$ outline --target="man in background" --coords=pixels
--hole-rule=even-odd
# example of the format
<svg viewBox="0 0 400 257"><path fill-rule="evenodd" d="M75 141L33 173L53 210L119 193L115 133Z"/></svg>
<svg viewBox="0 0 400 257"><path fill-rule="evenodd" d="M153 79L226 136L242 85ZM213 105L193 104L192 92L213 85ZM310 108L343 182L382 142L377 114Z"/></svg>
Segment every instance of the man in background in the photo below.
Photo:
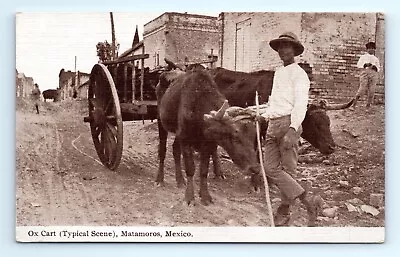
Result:
<svg viewBox="0 0 400 257"><path fill-rule="evenodd" d="M39 89L38 83L37 85L35 82L34 89L33 88L32 92L31 96L35 106L37 114L39 114L40 95L41 93Z"/></svg>
<svg viewBox="0 0 400 257"><path fill-rule="evenodd" d="M353 108L355 108L358 100L363 94L367 93L367 100L366 107L369 108L372 104L375 92L377 82L378 78L378 73L380 70L380 66L379 59L375 56L375 52L376 46L374 42L370 42L366 44L366 49L367 53L363 54L360 58L357 64L357 68L359 68L360 72L360 85L355 97L353 104Z"/></svg>

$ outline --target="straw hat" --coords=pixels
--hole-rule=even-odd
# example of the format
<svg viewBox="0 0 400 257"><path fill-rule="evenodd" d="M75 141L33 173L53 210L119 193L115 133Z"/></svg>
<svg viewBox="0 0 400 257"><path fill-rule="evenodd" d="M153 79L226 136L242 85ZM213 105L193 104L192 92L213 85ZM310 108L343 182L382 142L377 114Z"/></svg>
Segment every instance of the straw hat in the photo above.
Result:
<svg viewBox="0 0 400 257"><path fill-rule="evenodd" d="M304 49L304 47L300 42L295 34L291 32L287 32L282 34L279 37L270 41L269 44L273 50L278 51L279 47L281 42L289 42L293 45L295 57L303 53Z"/></svg>

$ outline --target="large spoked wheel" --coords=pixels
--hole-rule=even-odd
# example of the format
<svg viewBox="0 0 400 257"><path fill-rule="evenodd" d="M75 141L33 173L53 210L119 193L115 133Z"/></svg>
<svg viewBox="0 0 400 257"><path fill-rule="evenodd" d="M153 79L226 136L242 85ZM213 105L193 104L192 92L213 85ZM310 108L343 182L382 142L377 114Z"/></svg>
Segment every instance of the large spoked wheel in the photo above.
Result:
<svg viewBox="0 0 400 257"><path fill-rule="evenodd" d="M102 163L111 170L117 169L121 159L123 147L123 128L120 104L115 85L112 77L106 66L102 64L96 64L92 69L90 76L90 80L88 92L88 99L90 123L92 138L98 155Z"/></svg>

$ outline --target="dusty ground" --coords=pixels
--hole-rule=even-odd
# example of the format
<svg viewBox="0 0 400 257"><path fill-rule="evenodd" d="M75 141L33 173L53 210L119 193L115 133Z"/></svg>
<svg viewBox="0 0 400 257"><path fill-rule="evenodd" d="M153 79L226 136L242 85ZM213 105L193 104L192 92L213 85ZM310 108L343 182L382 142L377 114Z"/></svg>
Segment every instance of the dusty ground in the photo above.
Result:
<svg viewBox="0 0 400 257"><path fill-rule="evenodd" d="M149 121L141 122L124 122L124 149L121 163L117 171L110 171L100 164L92 142L88 124L83 123L83 118L86 114L86 103L82 102L67 101L62 103L43 103L41 115L36 115L30 103L26 101L17 101L16 120L16 182L16 225L129 225L172 226L268 226L269 222L263 193L255 193L251 191L248 179L228 160L222 160L222 166L227 176L226 180L209 179L210 191L214 199L214 204L207 206L201 205L198 197L196 206L187 207L183 200L184 190L176 188L173 168L172 153L168 150L166 169L166 186L161 188L156 186L154 182L157 170L157 124ZM346 110L331 112L332 129L336 142L343 147L329 157L320 156L317 151L304 145L296 177L303 180L304 184L325 199L325 211L318 219L318 226L384 226L384 205L378 206L372 211L380 211L373 215L361 210L362 205L369 205L371 193L384 194L384 106L374 106L372 111L367 113L362 109L354 111ZM306 222L306 211L297 203L293 209L291 226L304 226ZM274 210L279 205L279 195L276 189L272 187L271 194ZM172 140L168 140L170 150Z"/></svg>

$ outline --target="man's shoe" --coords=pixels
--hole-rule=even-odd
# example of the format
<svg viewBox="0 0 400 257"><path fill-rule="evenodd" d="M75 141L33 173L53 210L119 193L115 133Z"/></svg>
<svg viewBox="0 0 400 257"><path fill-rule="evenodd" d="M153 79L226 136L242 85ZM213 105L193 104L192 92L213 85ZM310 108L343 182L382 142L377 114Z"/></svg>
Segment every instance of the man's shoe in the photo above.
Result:
<svg viewBox="0 0 400 257"><path fill-rule="evenodd" d="M316 196L310 196L303 200L302 201L303 205L304 204L308 214L309 218L308 225L309 227L313 227L315 226L318 215L319 214L323 204L323 199L318 195L314 195Z"/></svg>
<svg viewBox="0 0 400 257"><path fill-rule="evenodd" d="M288 222L289 224L290 216L290 206L288 205L280 205L277 210L276 214L274 216L274 220L275 226L279 227L280 226L287 226Z"/></svg>
<svg viewBox="0 0 400 257"><path fill-rule="evenodd" d="M289 214L276 214L274 217L274 222L276 227L287 226L290 220L290 216L292 215Z"/></svg>

